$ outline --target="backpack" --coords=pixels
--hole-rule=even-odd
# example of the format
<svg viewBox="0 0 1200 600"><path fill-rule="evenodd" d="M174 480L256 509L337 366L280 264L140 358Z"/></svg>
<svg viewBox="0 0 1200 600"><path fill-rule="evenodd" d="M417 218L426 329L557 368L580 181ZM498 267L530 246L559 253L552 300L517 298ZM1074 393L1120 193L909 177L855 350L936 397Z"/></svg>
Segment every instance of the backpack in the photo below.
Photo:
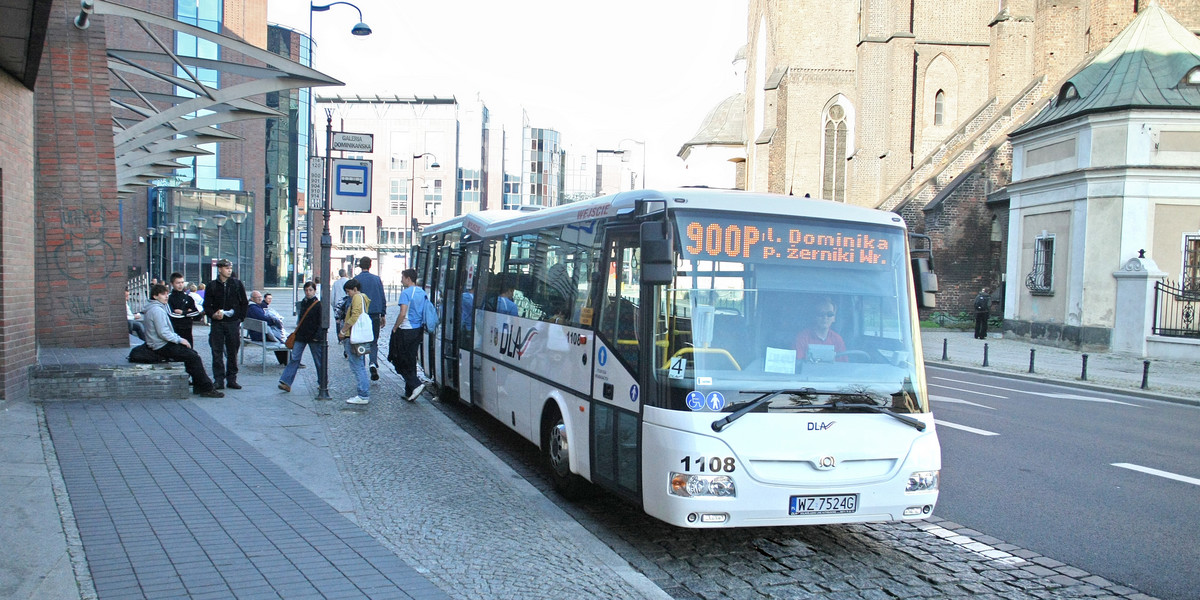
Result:
<svg viewBox="0 0 1200 600"><path fill-rule="evenodd" d="M975 311L979 313L986 312L989 310L988 304L988 299L984 296L981 295L976 298L974 306Z"/></svg>
<svg viewBox="0 0 1200 600"><path fill-rule="evenodd" d="M344 321L346 314L349 309L351 301L351 297L347 295L340 299L334 308L335 316L336 321Z"/></svg>
<svg viewBox="0 0 1200 600"><path fill-rule="evenodd" d="M429 298L427 294L426 296L422 314L425 331L430 333L434 333L439 321L439 315L433 302Z"/></svg>

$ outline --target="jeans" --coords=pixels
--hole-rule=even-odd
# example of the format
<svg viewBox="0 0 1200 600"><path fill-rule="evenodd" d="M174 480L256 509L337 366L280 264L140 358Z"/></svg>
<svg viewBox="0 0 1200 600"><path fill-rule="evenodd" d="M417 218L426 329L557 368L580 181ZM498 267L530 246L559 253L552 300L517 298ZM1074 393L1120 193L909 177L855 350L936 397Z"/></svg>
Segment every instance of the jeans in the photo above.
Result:
<svg viewBox="0 0 1200 600"><path fill-rule="evenodd" d="M210 329L209 343L211 347L213 378L216 385L223 386L227 380L236 382L238 371L237 357L240 344L240 321L231 318L213 319Z"/></svg>
<svg viewBox="0 0 1200 600"><path fill-rule="evenodd" d="M399 350L399 370L405 382L405 397L409 397L420 384L416 369L417 355L423 335L424 329L398 329L393 333L400 335Z"/></svg>
<svg viewBox="0 0 1200 600"><path fill-rule="evenodd" d="M987 333L989 314L987 313L977 313L975 319L975 339L986 339Z"/></svg>
<svg viewBox="0 0 1200 600"><path fill-rule="evenodd" d="M369 313L371 319L373 332L373 341L371 342L369 355L370 359L370 365L374 366L378 364L377 358L378 354L378 343L381 324L384 314L378 313Z"/></svg>
<svg viewBox="0 0 1200 600"><path fill-rule="evenodd" d="M357 381L357 392L358 396L365 399L369 397L370 382L368 372L364 361L365 355L360 355L355 352L348 338L343 343L347 355L351 370Z"/></svg>
<svg viewBox="0 0 1200 600"><path fill-rule="evenodd" d="M192 379L194 393L203 393L212 390L214 386L213 382L209 379L200 356L192 349L181 344L169 342L166 345L153 351L158 355L171 361L184 363L186 371Z"/></svg>
<svg viewBox="0 0 1200 600"><path fill-rule="evenodd" d="M300 365L305 348L309 348L319 380L319 385L325 388L325 383L319 379L324 371L323 366L323 360L320 342L305 342L296 340L290 354L290 359L280 378L280 382L290 386L294 380Z"/></svg>

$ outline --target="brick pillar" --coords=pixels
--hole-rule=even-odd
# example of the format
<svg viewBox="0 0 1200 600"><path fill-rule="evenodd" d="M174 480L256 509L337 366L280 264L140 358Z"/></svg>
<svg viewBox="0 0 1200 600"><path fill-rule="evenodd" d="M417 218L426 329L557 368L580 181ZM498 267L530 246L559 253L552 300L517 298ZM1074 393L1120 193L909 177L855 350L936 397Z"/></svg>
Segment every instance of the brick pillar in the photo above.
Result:
<svg viewBox="0 0 1200 600"><path fill-rule="evenodd" d="M34 269L34 130L33 123L34 93L5 72L0 70L0 285L3 291L0 295L0 400L25 397L28 383L28 368L36 363L34 291L28 280Z"/></svg>
<svg viewBox="0 0 1200 600"><path fill-rule="evenodd" d="M90 28L81 31L72 24L79 11L78 1L54 0L35 92L36 187L36 240L34 281L37 344L52 347L115 347L128 345L123 299L127 268L122 244L121 211L117 198L112 114L109 102L110 81L106 66L105 17L92 15Z"/></svg>

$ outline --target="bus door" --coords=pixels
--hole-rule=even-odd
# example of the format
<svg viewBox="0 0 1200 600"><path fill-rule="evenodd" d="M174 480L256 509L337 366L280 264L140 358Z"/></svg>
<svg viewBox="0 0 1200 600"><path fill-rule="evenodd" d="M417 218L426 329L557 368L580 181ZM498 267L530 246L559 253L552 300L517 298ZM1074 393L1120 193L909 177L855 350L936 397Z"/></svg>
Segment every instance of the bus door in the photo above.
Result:
<svg viewBox="0 0 1200 600"><path fill-rule="evenodd" d="M475 308L475 284L480 252L480 242L467 243L460 258L455 290L458 300L458 317L455 321L456 357L454 364L458 376L457 381L459 398L467 402L471 401L471 370L470 365L473 360Z"/></svg>
<svg viewBox="0 0 1200 600"><path fill-rule="evenodd" d="M459 319L458 307L460 297L457 291L460 267L463 255L462 251L457 248L443 248L443 268L439 269L438 306L440 316L439 325L434 337L439 338L439 351L437 356L441 366L439 384L452 389L457 388L458 372L458 346L456 337L458 333L457 323Z"/></svg>
<svg viewBox="0 0 1200 600"><path fill-rule="evenodd" d="M591 473L593 481L637 502L641 502L640 477L640 430L642 390L648 389L640 368L642 351L650 351L641 344L649 329L642 324L645 319L639 307L648 306L640 285L639 231L635 228L609 228L602 265L594 292L599 310L596 332L591 420Z"/></svg>

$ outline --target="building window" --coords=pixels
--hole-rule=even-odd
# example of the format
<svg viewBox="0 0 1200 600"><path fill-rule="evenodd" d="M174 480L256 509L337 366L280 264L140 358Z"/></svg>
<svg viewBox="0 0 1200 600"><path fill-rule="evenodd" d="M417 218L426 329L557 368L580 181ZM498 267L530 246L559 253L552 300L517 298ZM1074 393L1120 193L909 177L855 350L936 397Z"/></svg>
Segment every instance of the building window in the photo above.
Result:
<svg viewBox="0 0 1200 600"><path fill-rule="evenodd" d="M1200 291L1200 235L1186 235L1184 242L1183 271L1181 284L1184 291L1195 292Z"/></svg>
<svg viewBox="0 0 1200 600"><path fill-rule="evenodd" d="M433 187L431 195L427 198L426 207L426 216L431 219L440 217L442 213L442 180L434 180Z"/></svg>
<svg viewBox="0 0 1200 600"><path fill-rule="evenodd" d="M940 126L944 124L944 111L945 95L942 90L938 90L935 95L934 104L934 126Z"/></svg>
<svg viewBox="0 0 1200 600"><path fill-rule="evenodd" d="M824 122L822 178L822 198L841 202L845 202L845 192L849 127L845 108L839 104L833 104L827 109Z"/></svg>
<svg viewBox="0 0 1200 600"><path fill-rule="evenodd" d="M389 216L402 216L406 214L407 198L407 184L406 180L400 179L390 179L389 202Z"/></svg>
<svg viewBox="0 0 1200 600"><path fill-rule="evenodd" d="M341 244L355 244L359 245L364 244L365 236L364 226L343 226L341 229Z"/></svg>
<svg viewBox="0 0 1200 600"><path fill-rule="evenodd" d="M1053 295L1053 271L1055 247L1055 235L1043 233L1035 238L1033 268L1026 278L1026 286L1033 295Z"/></svg>
<svg viewBox="0 0 1200 600"><path fill-rule="evenodd" d="M402 156L393 154L390 158L390 170L408 170L408 161L404 158Z"/></svg>
<svg viewBox="0 0 1200 600"><path fill-rule="evenodd" d="M383 246L399 246L403 238L403 230L398 228L381 228L379 232L379 244Z"/></svg>

